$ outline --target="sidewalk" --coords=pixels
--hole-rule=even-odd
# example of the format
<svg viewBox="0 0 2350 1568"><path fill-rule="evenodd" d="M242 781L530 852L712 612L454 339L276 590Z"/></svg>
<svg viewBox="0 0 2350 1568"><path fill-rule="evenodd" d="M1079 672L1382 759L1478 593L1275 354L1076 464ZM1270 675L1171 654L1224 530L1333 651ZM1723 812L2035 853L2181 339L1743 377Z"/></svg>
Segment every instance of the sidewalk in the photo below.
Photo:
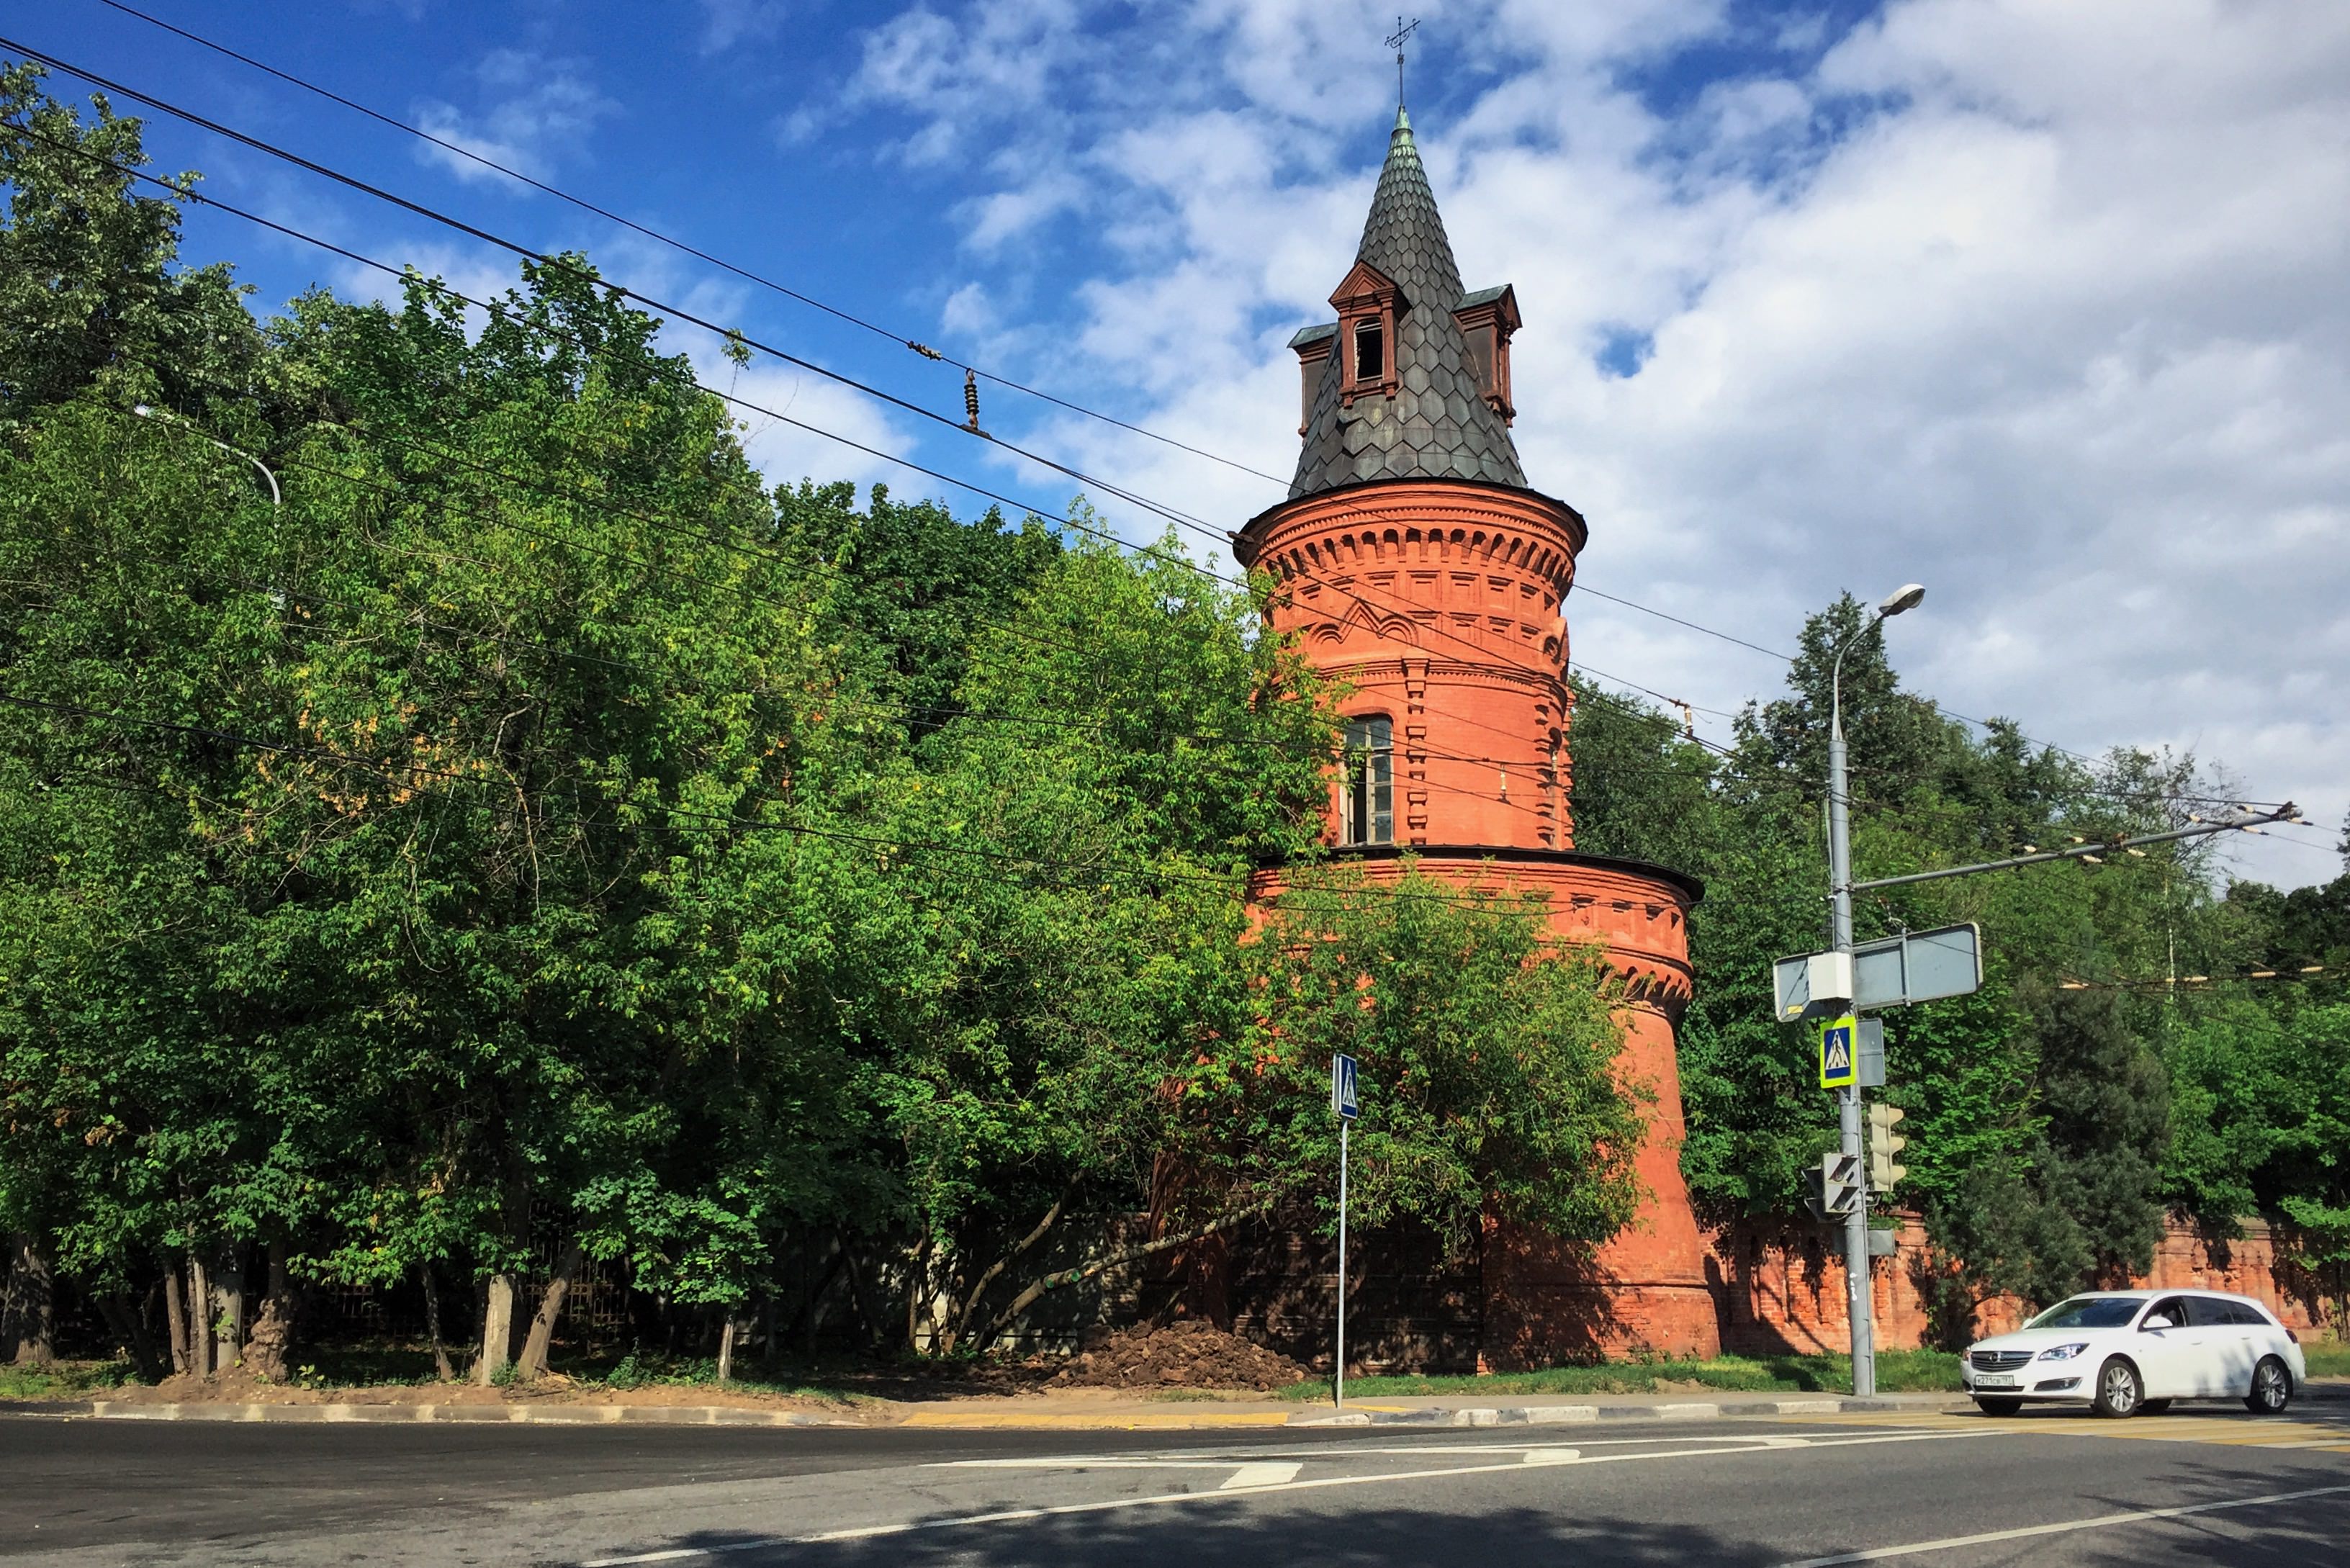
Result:
<svg viewBox="0 0 2350 1568"><path fill-rule="evenodd" d="M0 1401L0 1415L47 1415L103 1419L354 1424L684 1425L963 1430L1216 1430L1378 1426L1470 1428L1530 1424L1558 1425L1622 1420L1693 1420L1868 1411L1931 1410L1971 1407L1945 1394L1896 1395L1865 1401L1822 1395L1726 1396L1719 1400L1691 1400L1683 1396L1610 1396L1567 1402L1523 1398L1508 1403L1466 1405L1458 1397L1386 1397L1337 1409L1325 1403L1243 1399L1176 1400L1067 1393L902 1403L879 1400L851 1412L741 1405L640 1405L541 1402L442 1404L69 1401Z"/></svg>
<svg viewBox="0 0 2350 1568"><path fill-rule="evenodd" d="M1473 1428L1775 1417L1859 1412L1966 1412L1974 1407L1967 1397L1950 1393L1889 1394L1866 1400L1825 1394L1723 1395L1711 1400L1679 1396L1592 1396L1569 1401L1503 1395L1491 1403L1469 1403L1459 1396L1380 1397L1336 1409L1327 1404L1239 1397L1170 1400L1077 1389L1049 1394L905 1401L873 1400L850 1410L760 1404L658 1405L528 1401L454 1404L70 1401L0 1401L0 1414L124 1420L355 1424L464 1424L692 1426L955 1430L1055 1430L1215 1431L1358 1427ZM2305 1384L2295 1402L2328 1406L2350 1403L2350 1378Z"/></svg>

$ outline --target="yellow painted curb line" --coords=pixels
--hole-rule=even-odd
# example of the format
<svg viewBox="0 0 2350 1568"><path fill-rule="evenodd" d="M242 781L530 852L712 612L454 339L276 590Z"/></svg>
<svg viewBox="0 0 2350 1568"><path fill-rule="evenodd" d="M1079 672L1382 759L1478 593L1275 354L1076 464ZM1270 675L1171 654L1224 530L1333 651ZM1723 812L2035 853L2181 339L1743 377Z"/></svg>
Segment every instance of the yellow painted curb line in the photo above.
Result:
<svg viewBox="0 0 2350 1568"><path fill-rule="evenodd" d="M1105 1414L1035 1415L975 1412L919 1411L909 1414L899 1425L912 1428L981 1429L1094 1429L1182 1428L1204 1427L1275 1427L1287 1425L1287 1412L1184 1413L1114 1415Z"/></svg>

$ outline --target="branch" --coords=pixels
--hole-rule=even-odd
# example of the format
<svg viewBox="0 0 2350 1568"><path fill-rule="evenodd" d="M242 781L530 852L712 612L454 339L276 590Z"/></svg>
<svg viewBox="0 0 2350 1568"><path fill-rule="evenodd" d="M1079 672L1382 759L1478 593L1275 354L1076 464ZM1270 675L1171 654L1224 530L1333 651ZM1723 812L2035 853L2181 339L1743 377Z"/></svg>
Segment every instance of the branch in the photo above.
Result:
<svg viewBox="0 0 2350 1568"><path fill-rule="evenodd" d="M989 1266L971 1290L956 1318L948 1342L941 1349L949 1353L962 1341L984 1292L1005 1269L1035 1244L1055 1222L1068 1199L1076 1192L1078 1183L1074 1179L1035 1226L1017 1244Z"/></svg>
<svg viewBox="0 0 2350 1568"><path fill-rule="evenodd" d="M1273 1200L1268 1199L1226 1213L1190 1231L1165 1237L1076 1268L1048 1273L1026 1287L991 1323L982 1337L983 1345L988 1344L1024 1311L1048 1292L1079 1282L1103 1272L1194 1241L1272 1208Z"/></svg>

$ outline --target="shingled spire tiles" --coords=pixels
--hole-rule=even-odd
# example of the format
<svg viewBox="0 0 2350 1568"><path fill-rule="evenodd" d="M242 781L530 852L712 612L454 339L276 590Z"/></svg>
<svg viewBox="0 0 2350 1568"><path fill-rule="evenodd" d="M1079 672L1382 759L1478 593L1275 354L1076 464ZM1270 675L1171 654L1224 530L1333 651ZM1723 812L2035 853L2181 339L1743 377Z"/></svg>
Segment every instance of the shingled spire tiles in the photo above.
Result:
<svg viewBox="0 0 2350 1568"><path fill-rule="evenodd" d="M1290 494L1294 498L1359 483L1395 479L1452 478L1524 488L1525 479L1504 421L1480 395L1480 378L1466 337L1452 314L1464 301L1461 281L1407 118L1400 109L1357 255L1399 285L1405 300L1395 343L1399 389L1393 399L1368 395L1342 407L1342 356L1329 356L1315 399Z"/></svg>

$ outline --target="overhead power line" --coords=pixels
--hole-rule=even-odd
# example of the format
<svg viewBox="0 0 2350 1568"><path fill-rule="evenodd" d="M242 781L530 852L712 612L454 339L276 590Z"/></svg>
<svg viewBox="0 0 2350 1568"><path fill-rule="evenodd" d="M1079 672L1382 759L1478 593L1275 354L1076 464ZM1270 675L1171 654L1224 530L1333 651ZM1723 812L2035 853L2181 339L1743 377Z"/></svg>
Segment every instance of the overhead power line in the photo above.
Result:
<svg viewBox="0 0 2350 1568"><path fill-rule="evenodd" d="M2230 984L2274 981L2301 982L2327 974L2345 972L2341 965L2313 964L2256 970L2217 975L2196 974L2090 981L2069 978L2061 981L2057 989L2070 991L2171 989L2188 987L2199 989Z"/></svg>
<svg viewBox="0 0 2350 1568"><path fill-rule="evenodd" d="M573 493L392 435L385 438L474 470L586 506L798 571L815 570L846 578L847 574L830 563L755 550L697 529L665 526L660 519L602 500ZM612 549L589 545L508 518L500 509L465 505L426 496L423 503L439 510L669 576L785 609L800 606ZM530 646L551 657L590 661L693 689L702 683L641 664L561 649L536 639L518 639L489 630L430 619L421 622L455 634L509 646ZM1111 727L1037 715L1004 714L959 708L920 710L946 718L1054 729L1085 729L1108 735ZM296 457L280 455L276 461L290 472L307 472L404 501L410 498L405 489ZM966 620L1019 639L1091 659L1100 649L1038 635L1025 628L966 612ZM1157 737L1209 745L1250 745L1283 750L1285 743L1275 738L1164 729ZM1413 782L1445 794L1476 799L1539 816L1537 807L1441 781L1422 779ZM1437 760L1484 766L1523 765L1523 759L1480 757L1423 746L1412 748ZM895 718L908 710L832 697L824 707ZM191 422L172 421L159 427L170 433L217 445L216 440ZM269 584L270 591L288 594L295 601L344 603L304 589ZM372 432L342 421L324 421L324 424L365 435ZM118 414L120 410L98 399L81 399L90 406ZM308 621L286 620L286 625L309 628ZM371 547L392 548L384 542L369 540Z"/></svg>
<svg viewBox="0 0 2350 1568"><path fill-rule="evenodd" d="M161 100L95 77L34 51L24 50L28 54L50 63L59 69L79 76L102 87L111 87L140 101L148 103L164 112L186 119L191 123L224 134L334 180L383 199L406 209L447 223L514 253L554 267L579 271L573 264L541 254L516 242L504 239L409 201L325 167L263 141L223 127ZM703 383L696 382L705 390L735 405L779 421L841 443L853 449L906 467L911 470L994 501L1025 510L1039 515L1051 515L1045 509L1005 495L980 485L842 436L809 422L793 419L776 410L766 409L729 393L721 391ZM70 147L67 150L112 167L130 177L147 182L179 195L208 204L281 234L318 246L330 252L395 276L404 275L401 269L296 229L212 198L182 191L171 183L81 149ZM1088 474L1024 449L998 441L1008 450L1072 478L1140 506L1169 521L1221 541L1232 537L1228 531L1218 530L1194 518ZM1120 548L1128 550L1201 575L1211 580L1235 587L1241 586L1233 580L1201 566L1186 556L1169 555L1148 546L1135 545L1100 530L1089 528L1073 519L1063 519L1061 524L1102 539ZM944 417L919 408L855 379L811 364L770 346L754 342L754 346L795 364L799 364L842 383L898 406L907 408L928 418L949 423ZM671 314L691 324L737 341L751 341L741 337L739 334L699 317L604 279L594 278L598 286L610 288L652 309ZM1586 665L1582 667L1587 673L1630 687L1671 706L1685 708L1690 706L1667 694ZM1526 738L1496 726L1431 707L1428 711L1436 716L1450 718L1456 722L1471 724L1509 737L1523 743L1532 744ZM1458 635L1440 626L1422 628L1482 655L1488 651L1482 646ZM441 292L479 308L494 309L498 307L487 302L474 300L436 281L429 285ZM1312 576L1309 573L1303 580L1322 582L1326 586L1336 587L1340 594L1368 608L1374 608L1348 587ZM56 145L64 145L27 127L11 126L14 130ZM1700 743L1725 758L1732 756L1731 749L1708 741L1700 740ZM1471 794L1482 798L1494 798L1484 796L1483 792L1461 791L1455 786L1443 786L1453 793ZM1528 764L1538 767L1542 764L1542 758L1528 758ZM1379 516L1375 513L1361 513L1357 508L1357 515ZM1887 808L1895 815L1898 815L1901 808ZM1413 780L1413 784L1432 783L1425 780ZM1709 712L1721 713L1720 710L1708 709ZM7 40L0 39L0 45L8 44ZM1700 739L1695 736L1692 725L1691 739ZM1957 812L1943 815L1962 815ZM959 431L967 427L957 425ZM1456 757L1450 760L1465 760ZM1638 711L1636 704L1632 711Z"/></svg>
<svg viewBox="0 0 2350 1568"><path fill-rule="evenodd" d="M1189 558L1136 544L1035 504L858 441L696 380L697 387L733 406L818 436L988 499L1040 516L1055 516L1055 524L1098 539L1116 547L1186 570L1230 588L1244 588L1244 583L1220 574ZM270 231L309 244L395 278L411 275L407 270L212 196L183 190L175 184L99 154L60 141L29 127L5 121L6 129L115 170L128 178L144 182L179 197L210 206ZM1072 469L1041 459L1037 460L1083 483L1094 483L1108 493L1153 509L1159 515L1196 531L1217 534L1204 524L1151 503L1144 502ZM496 303L476 299L439 281L415 275L430 288L452 299L485 311L502 309ZM1430 706L1429 712L1531 744L1523 735L1471 717ZM1485 657L1489 649L1439 625L1421 628ZM1301 580L1320 583L1367 609L1377 609L1350 588L1308 575ZM667 308L633 293L629 296L657 310ZM722 329L689 316L686 319L713 331ZM525 247L504 242L521 254L535 255ZM837 376L852 386L863 385Z"/></svg>
<svg viewBox="0 0 2350 1568"><path fill-rule="evenodd" d="M871 320L775 280L309 80L118 0L100 0L101 4L308 92L772 291L993 383L1277 484L1287 481L1252 465L1050 393L951 356ZM194 124L519 254L537 253L315 162L1 37L1 45ZM1787 663L1793 655L1580 583L1584 593ZM754 347L907 410L991 441L973 415L961 423L753 339L742 338ZM1055 468L1181 524L1226 540L1233 535L1033 452L998 441L1020 455ZM741 335L622 288L639 302L723 336ZM2029 742L2094 767L2095 758L2022 734ZM1992 724L1936 703L1949 716L1988 732ZM2180 795L2173 798L2223 805L2222 797ZM1651 691L1659 700L1684 709L1691 705ZM1384 513L1357 509L1359 514L1385 519Z"/></svg>
<svg viewBox="0 0 2350 1568"><path fill-rule="evenodd" d="M904 836L865 833L804 823L767 820L632 798L619 802L595 794L583 780L549 781L571 786L576 799L655 814L679 822L738 832L774 832L845 844L889 854L929 853L1014 867L1031 867L1076 874L1082 886L1115 879L1150 885L1172 883L1208 888L1245 902L1257 868L1222 876L1114 860L1079 861ZM244 750L297 756L349 769L407 788L422 780L525 794L509 778L401 761L373 759L313 744L276 741L213 725L172 721L0 691L0 703L57 716L132 726L219 742ZM1512 895L1506 885L1498 891L1427 892L1365 881L1359 890L1376 897L1482 908Z"/></svg>
<svg viewBox="0 0 2350 1568"><path fill-rule="evenodd" d="M284 69L117 0L99 0L112 8L437 148L788 298L879 337L931 360L945 363L989 382L1249 474L1282 484L1288 482L1248 464L1031 386L941 351L920 340L702 249L674 235L644 223Z"/></svg>
<svg viewBox="0 0 2350 1568"><path fill-rule="evenodd" d="M57 58L0 36L0 47L10 47L58 69L233 140L543 265L574 273L650 308L707 330L727 341L753 348L902 410L988 441L1005 451L1135 505L1164 520L1222 543L1235 537L1229 530L1219 529L1180 511L1035 452L1001 440L979 429L975 418L963 423L760 340L580 268L574 264L546 254L299 155L260 138L244 133L161 99L70 65ZM769 417L820 435L992 499L1004 500L984 488L771 410L758 410ZM205 197L192 197L374 267L392 272L385 264L358 255L347 249ZM1117 545L1230 584L1232 580L1183 556L1171 556L1152 548L1114 539ZM1485 649L1439 626L1429 629L1482 655ZM1322 581L1367 608L1374 608L1349 588L1308 576L1306 581ZM1638 686L1634 688L1673 706L1689 706L1666 694ZM728 394L705 388L728 400L756 409ZM168 189L179 190L164 182L155 182ZM1696 622L1681 622L1698 629ZM1359 514L1380 517L1376 512Z"/></svg>

